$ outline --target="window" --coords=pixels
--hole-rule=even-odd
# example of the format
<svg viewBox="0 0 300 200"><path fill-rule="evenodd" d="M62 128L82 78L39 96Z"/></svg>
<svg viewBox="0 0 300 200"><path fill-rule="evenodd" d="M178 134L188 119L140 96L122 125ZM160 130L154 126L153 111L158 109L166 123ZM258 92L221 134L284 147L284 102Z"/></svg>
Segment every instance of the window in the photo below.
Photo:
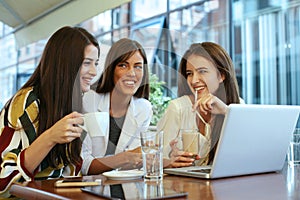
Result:
<svg viewBox="0 0 300 200"><path fill-rule="evenodd" d="M299 24L300 4L293 4L285 10L285 3L267 4L260 1L253 2L243 1L242 6L240 2L235 2L233 10L244 14L242 18L236 18L235 24L236 36L240 39L241 43L235 42L236 53L234 61L236 65L241 66L242 76L242 93L247 103L276 104L300 104L300 88L296 86L300 84L300 71L299 67L300 61L299 57L298 44L300 44L300 26ZM244 12L239 9L244 9ZM238 14L233 15L238 17Z"/></svg>
<svg viewBox="0 0 300 200"><path fill-rule="evenodd" d="M300 105L300 52L298 47L300 43L300 0L286 1L233 0L235 1L223 0L132 0L131 3L125 4L115 9L106 11L81 24L79 24L95 34L101 44L101 51L100 66L103 66L106 54L112 43L123 37L130 37L139 41L145 47L152 72L157 74L160 80L166 82L166 86L169 91L165 94L172 97L176 97L177 83L177 68L181 57L190 44L195 42L212 41L218 43L228 51L233 59L242 98L248 103L267 104L291 104ZM7 100L23 82L36 65L46 40L30 46L27 57L23 49L21 55L17 53L11 27L0 24L0 52L1 56L0 71L0 90L5 92L0 97L3 106ZM18 69L19 77L16 76Z"/></svg>
<svg viewBox="0 0 300 200"><path fill-rule="evenodd" d="M132 21L135 22L153 17L154 16L164 13L167 11L167 0L150 0L152 1L146 0L132 0Z"/></svg>

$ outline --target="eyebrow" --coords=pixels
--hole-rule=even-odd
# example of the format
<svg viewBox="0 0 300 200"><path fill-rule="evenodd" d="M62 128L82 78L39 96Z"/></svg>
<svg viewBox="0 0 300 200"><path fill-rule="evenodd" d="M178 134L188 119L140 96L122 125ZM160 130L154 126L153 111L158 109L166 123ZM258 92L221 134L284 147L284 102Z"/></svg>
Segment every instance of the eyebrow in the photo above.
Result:
<svg viewBox="0 0 300 200"><path fill-rule="evenodd" d="M198 67L193 67L196 69L194 70L203 69L208 69L208 67L202 66ZM187 69L185 70L193 70L191 69L185 68Z"/></svg>
<svg viewBox="0 0 300 200"><path fill-rule="evenodd" d="M84 60L88 60L93 61L94 59L86 57L85 59L84 57ZM100 60L98 59L100 58L96 59L96 61Z"/></svg>
<svg viewBox="0 0 300 200"><path fill-rule="evenodd" d="M119 63L124 63L128 64L130 63L126 61L122 61ZM143 64L143 62L135 62L137 63L133 63L136 64Z"/></svg>
<svg viewBox="0 0 300 200"><path fill-rule="evenodd" d="M203 69L208 70L210 68L203 66L199 66L201 67L195 67L194 66L195 70L202 70ZM193 69L186 69L186 71L191 70Z"/></svg>

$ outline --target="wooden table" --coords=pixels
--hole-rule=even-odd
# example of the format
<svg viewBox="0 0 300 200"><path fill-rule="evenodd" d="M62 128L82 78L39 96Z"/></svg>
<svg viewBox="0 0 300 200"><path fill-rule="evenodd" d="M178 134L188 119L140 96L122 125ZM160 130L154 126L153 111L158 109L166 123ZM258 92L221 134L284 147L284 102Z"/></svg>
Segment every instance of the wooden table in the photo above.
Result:
<svg viewBox="0 0 300 200"><path fill-rule="evenodd" d="M188 199L202 199L209 200L213 199L222 200L240 200L255 199L271 200L300 199L300 166L293 167L285 166L281 173L271 173L238 177L218 179L214 180L206 180L188 177L165 175L162 184L163 190L168 189L174 190L178 192L188 192ZM55 180L49 180L45 181L35 181L27 183L12 185L10 192L14 195L26 199L102 199L98 197L81 191L80 188L55 188L54 185ZM106 178L100 175L96 176L83 177L85 178L94 179L103 179L103 184L117 184L126 182L135 184L140 183L144 184L142 179L131 181L120 181L106 180ZM125 192L133 192L133 190L128 190Z"/></svg>

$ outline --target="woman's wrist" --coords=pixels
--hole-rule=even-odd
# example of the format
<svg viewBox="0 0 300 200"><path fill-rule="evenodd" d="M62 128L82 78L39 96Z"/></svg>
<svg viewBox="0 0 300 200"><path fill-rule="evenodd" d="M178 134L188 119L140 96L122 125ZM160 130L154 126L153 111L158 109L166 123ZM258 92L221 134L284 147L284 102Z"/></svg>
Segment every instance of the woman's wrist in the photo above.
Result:
<svg viewBox="0 0 300 200"><path fill-rule="evenodd" d="M226 115L228 108L227 104L226 106L225 104L222 114L225 115Z"/></svg>

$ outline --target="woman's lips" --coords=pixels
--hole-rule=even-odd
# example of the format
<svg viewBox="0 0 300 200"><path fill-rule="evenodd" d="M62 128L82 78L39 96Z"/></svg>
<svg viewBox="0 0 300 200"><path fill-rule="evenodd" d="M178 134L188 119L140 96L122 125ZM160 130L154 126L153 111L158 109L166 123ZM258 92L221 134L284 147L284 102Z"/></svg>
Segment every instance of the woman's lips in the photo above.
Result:
<svg viewBox="0 0 300 200"><path fill-rule="evenodd" d="M91 83L93 79L94 78L83 78L84 83L88 84L86 85L91 85Z"/></svg>
<svg viewBox="0 0 300 200"><path fill-rule="evenodd" d="M124 85L131 87L135 86L136 82L137 81L131 80L125 80L123 81Z"/></svg>
<svg viewBox="0 0 300 200"><path fill-rule="evenodd" d="M199 87L194 87L194 90L197 91L204 90L205 88L205 86L197 86Z"/></svg>

